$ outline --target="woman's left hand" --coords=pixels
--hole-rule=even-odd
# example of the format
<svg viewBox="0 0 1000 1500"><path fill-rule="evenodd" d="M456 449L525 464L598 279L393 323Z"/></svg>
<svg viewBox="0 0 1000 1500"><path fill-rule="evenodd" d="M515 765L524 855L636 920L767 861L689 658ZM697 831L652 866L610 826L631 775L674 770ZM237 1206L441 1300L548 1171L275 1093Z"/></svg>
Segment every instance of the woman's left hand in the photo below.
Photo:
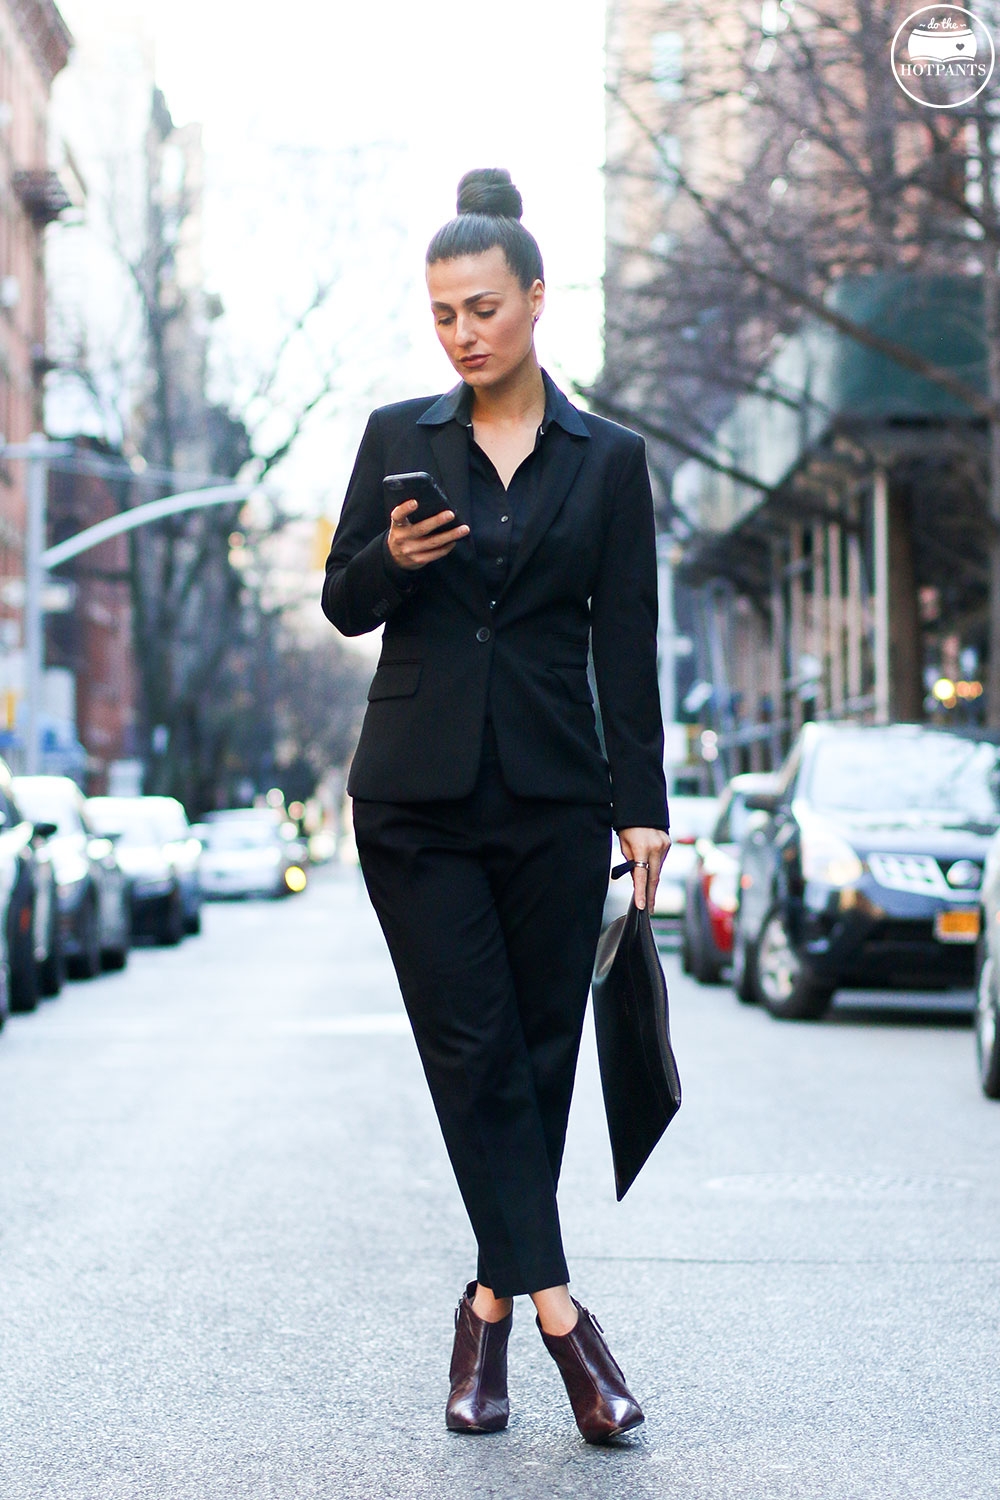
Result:
<svg viewBox="0 0 1000 1500"><path fill-rule="evenodd" d="M618 836L621 849L626 859L646 863L649 868L634 868L632 872L635 904L641 909L648 904L650 912L654 909L655 897L661 866L671 845L670 835L661 829L638 827L620 829Z"/></svg>

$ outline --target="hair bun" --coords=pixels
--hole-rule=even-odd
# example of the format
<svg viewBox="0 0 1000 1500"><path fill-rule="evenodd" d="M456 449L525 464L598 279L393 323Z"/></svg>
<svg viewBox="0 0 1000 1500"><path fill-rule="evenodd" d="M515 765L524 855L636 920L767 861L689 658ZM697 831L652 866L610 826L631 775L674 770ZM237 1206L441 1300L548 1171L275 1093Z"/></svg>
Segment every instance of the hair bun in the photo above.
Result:
<svg viewBox="0 0 1000 1500"><path fill-rule="evenodd" d="M523 208L521 195L512 182L509 172L505 168L472 169L462 177L458 189L457 211L459 215L472 213L520 220Z"/></svg>

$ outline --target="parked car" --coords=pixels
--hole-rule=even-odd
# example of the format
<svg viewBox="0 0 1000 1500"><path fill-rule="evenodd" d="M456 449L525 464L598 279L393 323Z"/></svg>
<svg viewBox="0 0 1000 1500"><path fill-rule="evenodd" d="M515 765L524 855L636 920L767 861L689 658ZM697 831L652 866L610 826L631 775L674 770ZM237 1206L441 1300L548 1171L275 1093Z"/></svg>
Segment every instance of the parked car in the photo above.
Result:
<svg viewBox="0 0 1000 1500"><path fill-rule="evenodd" d="M733 981L741 1000L761 1001L776 1018L816 1019L826 1011L835 989L842 986L928 988L973 985L980 922L979 891L988 843L1000 824L1000 746L972 736L907 725L809 724L804 728L771 793L748 796L747 805L767 812L767 819L749 834L742 851L739 901L734 934Z"/></svg>
<svg viewBox="0 0 1000 1500"><path fill-rule="evenodd" d="M1000 1099L1000 834L989 845L981 891L982 913L982 928L980 937L975 1024L976 1055L981 1086L984 1094L990 1099Z"/></svg>
<svg viewBox="0 0 1000 1500"><path fill-rule="evenodd" d="M22 811L37 824L43 822L56 826L47 846L55 879L62 954L71 977L93 978L103 969L122 969L127 962L131 939L131 919L128 884L111 840L95 835L88 824L83 794L72 778L42 775L14 777L14 790Z"/></svg>
<svg viewBox="0 0 1000 1500"><path fill-rule="evenodd" d="M0 1031L6 1022L11 1010L10 971L7 946L8 918L9 909L18 875L18 862L15 854L4 847L3 833L0 828Z"/></svg>
<svg viewBox="0 0 1000 1500"><path fill-rule="evenodd" d="M158 826L143 797L121 797L99 796L86 800L87 819L98 834L114 840L117 859L128 880L132 936L152 936L160 944L174 945L182 941L185 931L185 917L180 877L166 849Z"/></svg>
<svg viewBox="0 0 1000 1500"><path fill-rule="evenodd" d="M659 918L683 918L688 876L694 862L696 840L710 831L718 815L719 799L714 796L698 796L676 795L669 798L671 848L662 866L652 916Z"/></svg>
<svg viewBox="0 0 1000 1500"><path fill-rule="evenodd" d="M748 808L747 797L757 793L766 793L776 788L776 778L770 774L743 773L731 779L722 796L714 825L708 834L695 840L693 861L687 875L682 934L681 960L683 969L702 983L718 983L732 956L734 915L738 904L739 878L739 850L751 821L765 816Z"/></svg>
<svg viewBox="0 0 1000 1500"><path fill-rule="evenodd" d="M307 879L304 867L297 857L294 842L282 837L281 830L271 818L217 818L196 827L204 846L198 868L202 891L206 897L279 897L304 890Z"/></svg>
<svg viewBox="0 0 1000 1500"><path fill-rule="evenodd" d="M12 864L13 885L3 909L4 943L9 971L10 1010L28 1012L36 1008L40 995L54 996L62 987L64 972L55 879L47 842L56 829L54 824L43 819L36 823L25 817L18 804L9 767L0 759L0 867Z"/></svg>
<svg viewBox="0 0 1000 1500"><path fill-rule="evenodd" d="M202 897L198 873L199 861L202 851L201 843L193 833L182 803L177 798L151 795L141 799L158 831L166 854L176 873L180 887L186 933L194 934L200 933Z"/></svg>

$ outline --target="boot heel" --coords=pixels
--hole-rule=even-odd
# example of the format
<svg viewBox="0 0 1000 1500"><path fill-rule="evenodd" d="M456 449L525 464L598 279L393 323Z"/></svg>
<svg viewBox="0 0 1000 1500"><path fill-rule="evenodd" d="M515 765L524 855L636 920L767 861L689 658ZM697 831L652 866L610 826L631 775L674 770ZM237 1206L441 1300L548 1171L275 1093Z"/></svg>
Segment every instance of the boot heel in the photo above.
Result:
<svg viewBox="0 0 1000 1500"><path fill-rule="evenodd" d="M577 1324L568 1334L559 1336L545 1334L536 1315L536 1321L544 1343L559 1369L565 1385L579 1430L587 1443L601 1443L632 1429L644 1421L644 1414L627 1387L623 1373L611 1354L597 1320L573 1298L578 1314Z"/></svg>

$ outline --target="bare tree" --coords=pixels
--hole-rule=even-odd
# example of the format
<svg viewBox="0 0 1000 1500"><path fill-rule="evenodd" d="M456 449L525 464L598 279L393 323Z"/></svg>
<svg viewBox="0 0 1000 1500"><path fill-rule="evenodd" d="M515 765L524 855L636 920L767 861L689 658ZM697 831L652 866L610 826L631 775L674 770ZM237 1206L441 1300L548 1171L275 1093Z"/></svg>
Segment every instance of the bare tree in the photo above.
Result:
<svg viewBox="0 0 1000 1500"><path fill-rule="evenodd" d="M86 393L132 460L134 475L117 490L123 509L177 489L234 477L263 485L292 453L309 423L331 409L341 391L344 328L329 323L342 287L337 258L328 252L311 288L299 286L300 307L289 314L255 367L230 368L215 385L228 386L228 400L210 399L209 333L221 310L220 300L205 291L200 262L201 158L198 127L175 128L162 96L155 91L145 140L141 214L135 214L135 190L109 205L104 219L126 286L115 347L95 350L84 317L62 319L63 367ZM243 783L270 784L275 774L287 627L268 590L269 549L290 516L263 492L250 509L238 503L183 515L131 533L129 579L147 791L174 793L196 813L225 800ZM327 707L334 723L342 717L334 702Z"/></svg>
<svg viewBox="0 0 1000 1500"><path fill-rule="evenodd" d="M611 107L631 147L612 158L608 170L635 180L640 200L658 202L655 218L611 247L607 367L594 395L598 406L647 430L666 493L680 459L691 455L748 485L763 489L714 439L721 421L745 392L760 392L809 416L810 394L776 385L774 351L808 321L883 357L900 371L921 377L941 394L943 440L955 468L980 497L979 542L989 554L989 719L1000 725L1000 294L997 286L996 101L988 92L956 109L931 110L909 99L891 77L888 48L900 18L887 0L851 0L846 6L819 0L765 0L756 23L738 4L700 12L683 39L686 60L616 68L610 82ZM933 306L937 277L968 281L965 315L979 326L956 330L982 350L978 370L963 368L931 339L912 336ZM897 276L911 322L905 332L861 318L842 291L854 278ZM645 20L651 35L671 23L654 3ZM967 576L980 578L976 544L965 547ZM684 534L692 518L667 514L663 519Z"/></svg>

